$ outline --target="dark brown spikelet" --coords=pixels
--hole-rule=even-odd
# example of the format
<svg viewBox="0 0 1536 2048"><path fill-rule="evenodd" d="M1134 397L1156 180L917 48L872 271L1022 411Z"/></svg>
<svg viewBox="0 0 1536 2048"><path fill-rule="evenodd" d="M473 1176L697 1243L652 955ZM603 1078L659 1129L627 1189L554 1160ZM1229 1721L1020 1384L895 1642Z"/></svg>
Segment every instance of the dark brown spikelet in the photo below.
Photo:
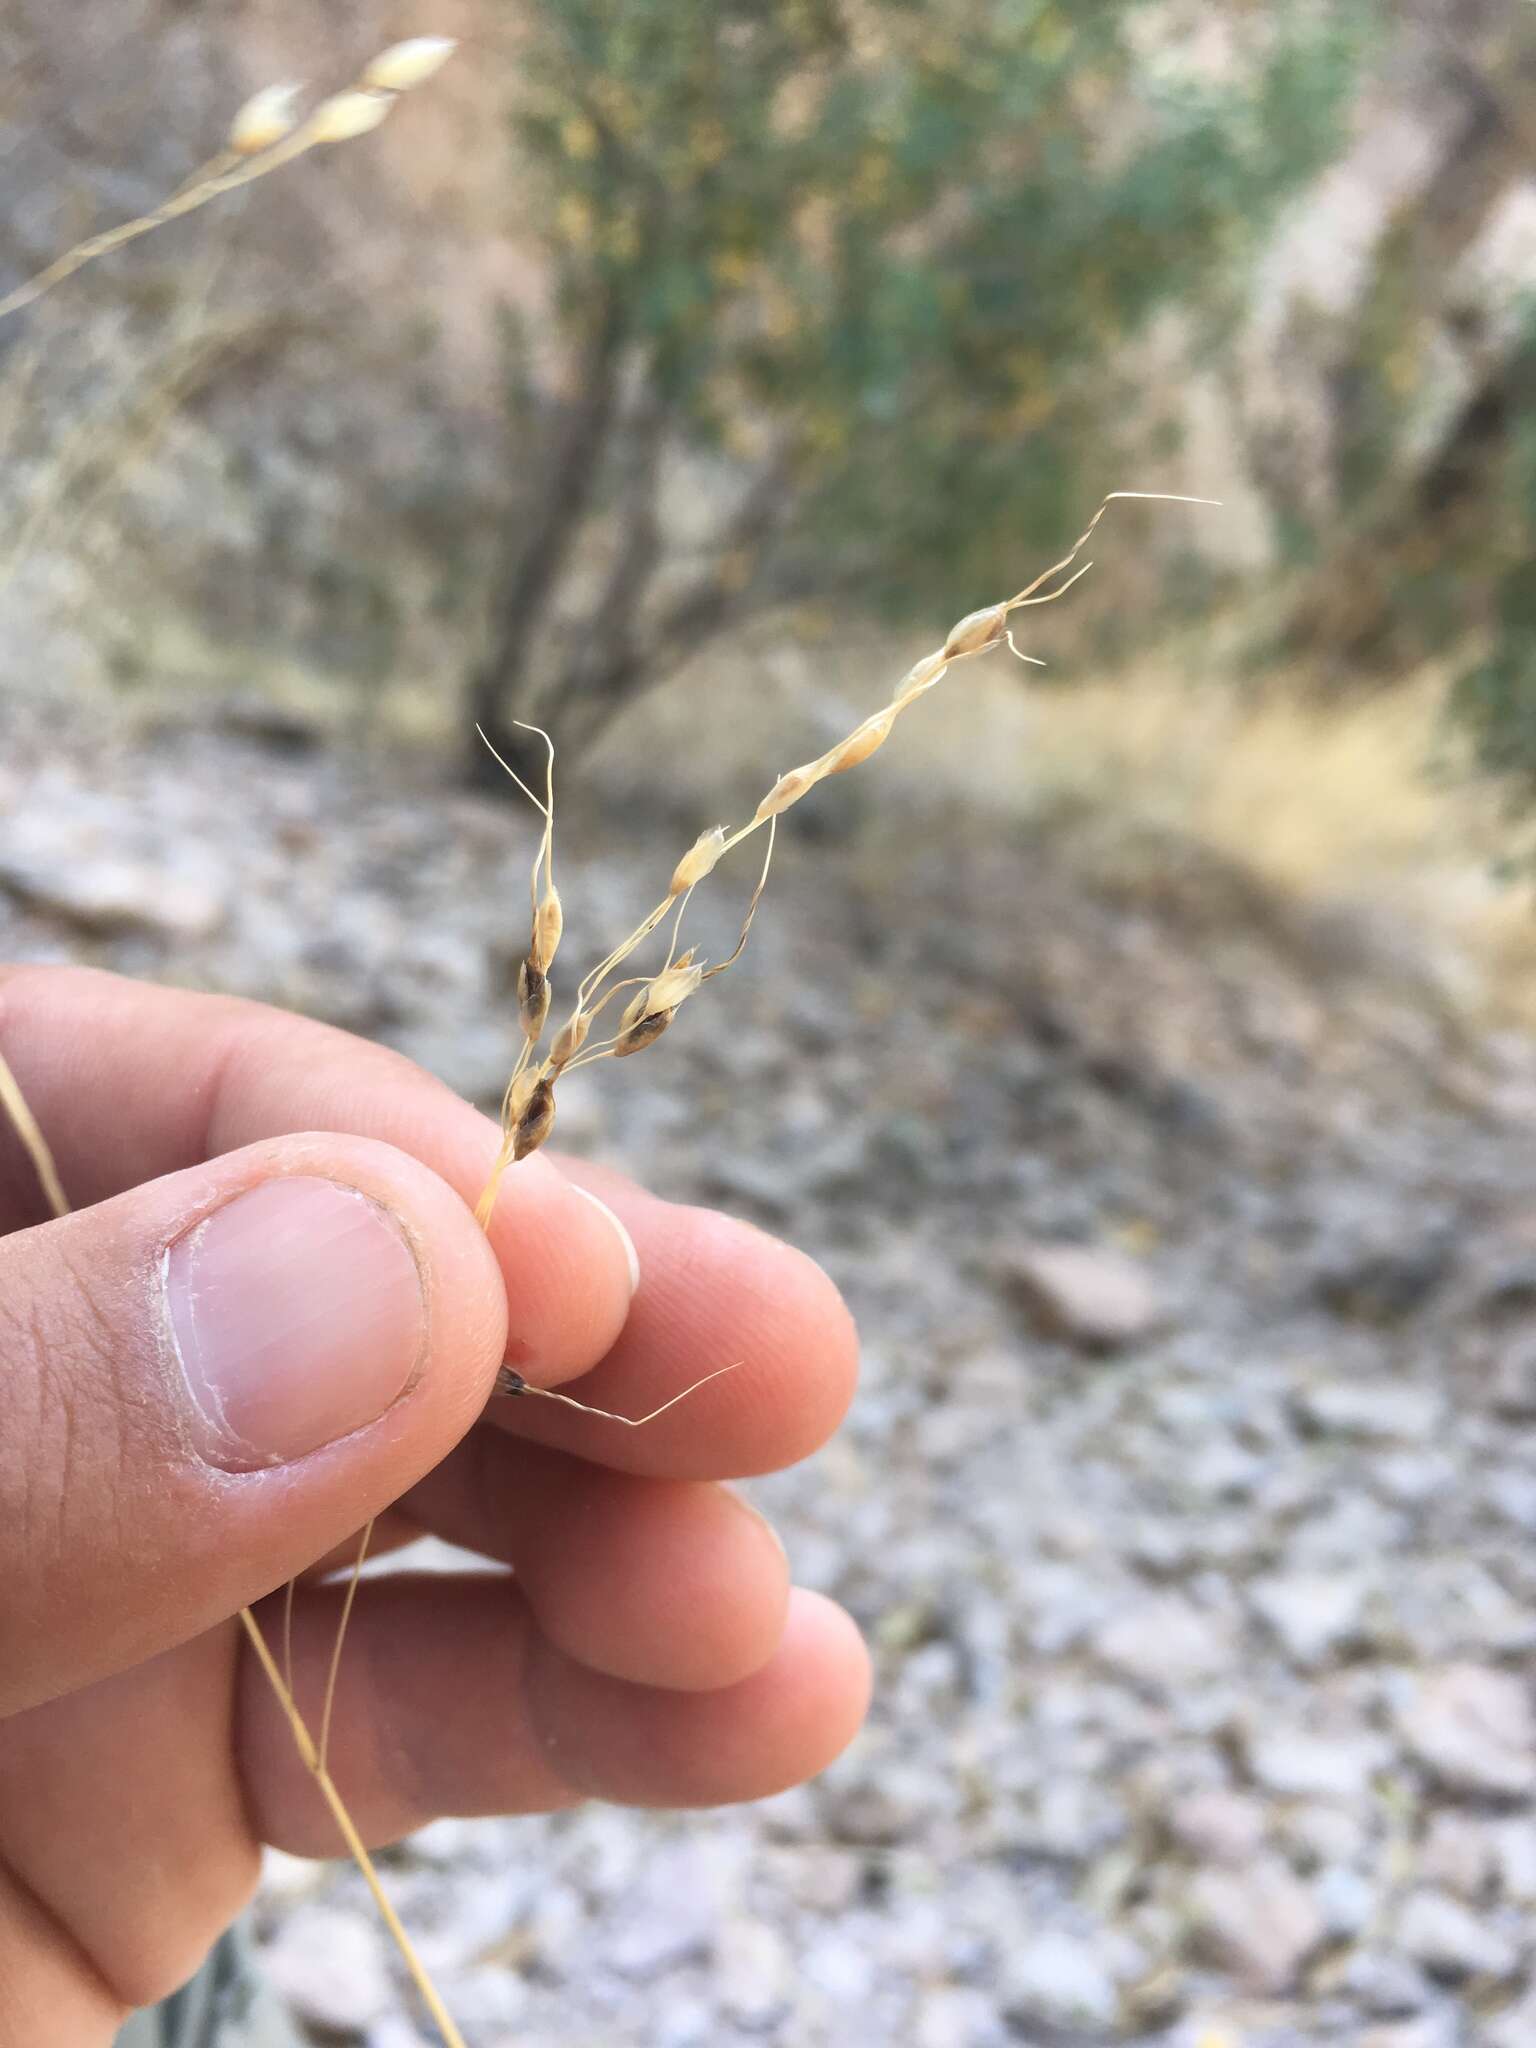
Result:
<svg viewBox="0 0 1536 2048"><path fill-rule="evenodd" d="M551 994L547 976L531 954L520 963L517 988L520 1019L525 1036L530 1043L536 1043L542 1033L550 1008Z"/></svg>
<svg viewBox="0 0 1536 2048"><path fill-rule="evenodd" d="M553 1082L546 1077L536 1084L518 1118L514 1134L513 1159L520 1161L539 1149L548 1138L556 1119Z"/></svg>
<svg viewBox="0 0 1536 2048"><path fill-rule="evenodd" d="M640 1051L656 1041L669 1026L675 1014L674 1009L663 1009L646 1014L623 1030L613 1047L613 1057L624 1057Z"/></svg>

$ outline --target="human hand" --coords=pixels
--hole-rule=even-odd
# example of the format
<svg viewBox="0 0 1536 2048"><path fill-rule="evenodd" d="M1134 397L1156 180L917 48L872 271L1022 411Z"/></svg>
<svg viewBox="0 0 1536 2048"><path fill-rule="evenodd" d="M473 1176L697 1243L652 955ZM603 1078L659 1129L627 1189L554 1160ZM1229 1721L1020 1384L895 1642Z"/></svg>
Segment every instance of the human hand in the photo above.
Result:
<svg viewBox="0 0 1536 2048"><path fill-rule="evenodd" d="M515 1576L399 1576L365 1585L352 1620L337 1694L329 1764L365 1840L386 1842L438 1815L550 1810L590 1796L675 1807L760 1797L815 1773L849 1741L865 1710L868 1665L852 1623L825 1599L790 1589L784 1555L766 1522L715 1481L792 1463L826 1439L848 1404L856 1362L852 1326L830 1282L802 1255L722 1216L663 1203L617 1177L537 1155L506 1176L487 1242L470 1212L498 1148L495 1126L401 1057L328 1028L247 1003L152 988L86 970L17 967L0 974L0 1045L54 1151L76 1213L52 1222L16 1134L0 1127L0 1949L0 2044L108 2042L126 2012L183 1982L253 1891L263 1841L303 1854L335 1854L333 1828L234 1615L248 1603L276 1641L284 1581L300 1576L293 1631L295 1688L306 1714L317 1711L342 1596L314 1567L345 1564L368 1517L387 1548L426 1530L515 1567ZM637 1416L718 1366L740 1366L639 1430L535 1400L485 1401L504 1359L540 1387L580 1380L582 1399Z"/></svg>

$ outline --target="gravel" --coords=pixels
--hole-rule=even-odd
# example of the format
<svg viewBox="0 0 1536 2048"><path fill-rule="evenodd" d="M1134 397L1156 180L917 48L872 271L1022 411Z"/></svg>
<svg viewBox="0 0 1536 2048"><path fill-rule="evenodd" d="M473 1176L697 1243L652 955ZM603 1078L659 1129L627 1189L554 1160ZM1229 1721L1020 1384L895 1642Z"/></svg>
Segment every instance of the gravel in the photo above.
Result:
<svg viewBox="0 0 1536 2048"><path fill-rule="evenodd" d="M845 1601L874 1642L878 1683L869 1733L820 1785L756 1807L685 1816L584 1809L547 1818L440 1824L386 1854L387 1876L477 2048L763 2043L790 2048L1079 2048L1506 2048L1536 2037L1536 1698L1536 1422L1517 1277L1536 1253L1536 1051L1510 1032L1485 1040L1356 950L1313 944L1304 910L1202 887L1196 856L1165 887L1081 861L1069 842L934 822L828 850L786 832L749 951L643 1062L568 1083L558 1140L686 1200L717 1200L812 1250L846 1291L867 1341L862 1394L833 1446L749 1491L781 1523L798 1575ZM437 788L427 767L278 754L226 731L29 722L15 706L0 717L0 943L12 958L75 959L286 1003L399 1046L487 1105L504 1085L530 825L512 806ZM292 2004L334 2043L406 2048L427 2038L354 1873L274 1858L257 1928ZM632 917L701 821L580 812L562 818L567 946L584 953ZM718 957L740 912L727 877L695 934ZM1080 1295L1040 1311L1042 1246Z"/></svg>

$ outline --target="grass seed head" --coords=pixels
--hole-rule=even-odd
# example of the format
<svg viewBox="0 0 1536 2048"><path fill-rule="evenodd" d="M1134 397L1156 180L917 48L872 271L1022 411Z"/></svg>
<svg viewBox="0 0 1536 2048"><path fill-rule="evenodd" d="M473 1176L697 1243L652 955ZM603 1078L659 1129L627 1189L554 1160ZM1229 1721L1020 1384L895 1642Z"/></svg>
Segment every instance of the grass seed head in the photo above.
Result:
<svg viewBox="0 0 1536 2048"><path fill-rule="evenodd" d="M389 92L352 89L333 96L321 103L312 118L311 129L313 140L318 143L339 143L357 138L377 128L387 116L395 103L395 96Z"/></svg>
<svg viewBox="0 0 1536 2048"><path fill-rule="evenodd" d="M408 91L429 79L447 62L457 48L456 39L429 35L410 38L391 45L373 59L364 70L360 82L364 88L395 93Z"/></svg>
<svg viewBox="0 0 1536 2048"><path fill-rule="evenodd" d="M578 1009L566 1022L555 1037L549 1056L549 1065L552 1073L558 1075L583 1047L591 1029L592 1017L590 1012Z"/></svg>
<svg viewBox="0 0 1536 2048"><path fill-rule="evenodd" d="M899 705L932 686L941 678L947 667L949 658L945 650L938 649L925 656L913 665L896 689L893 701Z"/></svg>
<svg viewBox="0 0 1536 2048"><path fill-rule="evenodd" d="M671 1023L675 1014L674 1010L662 1010L643 1015L631 1024L623 1025L613 1047L613 1057L620 1058L630 1056L646 1048L662 1035Z"/></svg>
<svg viewBox="0 0 1536 2048"><path fill-rule="evenodd" d="M957 622L949 631L943 651L945 661L978 652L995 643L1005 631L1006 605L996 604L970 613Z"/></svg>
<svg viewBox="0 0 1536 2048"><path fill-rule="evenodd" d="M267 86L254 93L237 112L228 131L226 146L231 153L244 157L260 155L286 138L297 124L298 85L286 83Z"/></svg>
<svg viewBox="0 0 1536 2048"><path fill-rule="evenodd" d="M547 976L531 956L520 963L518 978L518 999L520 1019L525 1036L531 1045L535 1043L542 1033L550 1010L551 994Z"/></svg>
<svg viewBox="0 0 1536 2048"><path fill-rule="evenodd" d="M810 763L782 774L759 804L753 822L759 823L778 815L795 803L818 779L818 764Z"/></svg>
<svg viewBox="0 0 1536 2048"><path fill-rule="evenodd" d="M646 1011L665 1008L674 1010L698 989L703 978L703 964L696 961L691 949L654 978L642 995Z"/></svg>
<svg viewBox="0 0 1536 2048"><path fill-rule="evenodd" d="M551 1078L545 1076L536 1078L513 1128L513 1159L519 1162L539 1149L545 1142L553 1129L555 1118L554 1084Z"/></svg>
<svg viewBox="0 0 1536 2048"><path fill-rule="evenodd" d="M693 887L712 872L725 848L726 836L724 827L716 826L700 835L692 847L676 865L669 888L669 896L674 897Z"/></svg>
<svg viewBox="0 0 1536 2048"><path fill-rule="evenodd" d="M563 930L563 909L558 890L551 880L540 897L536 908L530 958L538 968L546 974L553 961Z"/></svg>
<svg viewBox="0 0 1536 2048"><path fill-rule="evenodd" d="M887 738L895 721L896 707L892 706L857 729L823 758L822 775L829 776L839 774L859 765L870 757Z"/></svg>

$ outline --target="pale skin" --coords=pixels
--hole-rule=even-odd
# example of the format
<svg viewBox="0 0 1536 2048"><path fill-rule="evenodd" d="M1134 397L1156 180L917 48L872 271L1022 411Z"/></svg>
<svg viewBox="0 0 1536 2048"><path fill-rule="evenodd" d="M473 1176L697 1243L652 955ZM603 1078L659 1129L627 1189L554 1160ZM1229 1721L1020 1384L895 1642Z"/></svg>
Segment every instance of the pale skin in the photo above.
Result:
<svg viewBox="0 0 1536 2048"><path fill-rule="evenodd" d="M852 1396L853 1327L833 1287L808 1258L742 1223L659 1201L625 1179L538 1154L507 1174L486 1240L471 1211L499 1147L496 1126L403 1059L345 1034L251 1004L152 988L81 969L0 969L0 1045L54 1153L75 1214L52 1221L24 1148L0 1128L0 1941L0 2048L51 2040L104 2048L128 2011L174 1990L252 1895L261 1843L327 1856L338 1844L234 1615L251 1602L270 1641L281 1638L283 1582L295 1574L294 1681L301 1700L319 1701L340 1595L313 1567L345 1558L370 1515L385 1549L426 1530L516 1568L514 1578L403 1578L362 1587L342 1662L329 1765L368 1844L388 1842L438 1815L549 1811L589 1797L670 1808L761 1797L815 1774L852 1739L868 1701L868 1661L851 1620L823 1598L796 1589L772 1530L720 1482L793 1463L827 1439ZM154 1274L188 1215L295 1172L341 1182L403 1219L430 1287L420 1370L378 1420L276 1468L229 1472L203 1462L164 1413ZM504 1359L529 1380L633 1417L723 1364L737 1367L639 1430L532 1399L487 1399ZM637 1290L620 1233L580 1186L620 1216L639 1255Z"/></svg>

